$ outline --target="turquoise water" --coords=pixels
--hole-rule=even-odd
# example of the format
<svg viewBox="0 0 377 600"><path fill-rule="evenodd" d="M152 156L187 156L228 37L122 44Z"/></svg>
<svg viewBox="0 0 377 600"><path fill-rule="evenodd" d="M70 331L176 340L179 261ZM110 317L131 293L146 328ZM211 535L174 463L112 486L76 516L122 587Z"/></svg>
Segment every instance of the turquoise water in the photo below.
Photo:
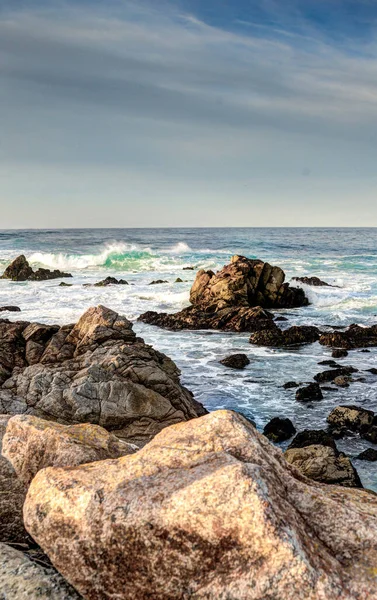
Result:
<svg viewBox="0 0 377 600"><path fill-rule="evenodd" d="M288 282L292 276L315 275L339 287L327 288L304 288L311 302L310 307L282 312L290 319L287 324L346 325L352 323L369 324L377 322L377 229L359 229L233 228L229 229L127 229L0 231L0 271L19 254L23 252L34 267L41 266L66 270L73 274L72 287L60 288L59 281L16 283L0 280L0 305L15 304L21 307L23 319L52 323L74 322L88 306L101 303L124 314L133 321L145 310L174 312L188 305L189 291L197 268L219 269L236 253L265 260L284 268ZM310 406L295 402L294 390L284 390L281 385L288 380L308 381L323 368L316 364L330 355L329 351L317 344L291 350L278 350L254 347L248 344L248 335L216 332L169 332L136 322L135 329L144 339L173 358L182 370L182 380L210 410L223 407L239 409L254 419L260 429L272 416L283 415L291 417L298 429L324 427L328 412L336 405L342 403L356 403L377 411L377 377L364 372L359 375L366 379L336 392L325 392L324 400ZM230 372L217 361L232 351L246 352L252 362L243 372ZM355 366L361 370L377 366L377 352L373 348L370 353L353 352L342 362ZM377 465L354 461L365 485L377 489ZM83 287L82 283L94 283L108 275L125 278L131 285L102 288ZM338 442L339 447L354 456L369 445L356 437ZM164 279L169 283L153 286L148 284L155 279ZM182 271L185 266L195 266L195 271ZM184 279L184 283L173 283L178 276ZM19 314L9 314L10 319L20 318Z"/></svg>

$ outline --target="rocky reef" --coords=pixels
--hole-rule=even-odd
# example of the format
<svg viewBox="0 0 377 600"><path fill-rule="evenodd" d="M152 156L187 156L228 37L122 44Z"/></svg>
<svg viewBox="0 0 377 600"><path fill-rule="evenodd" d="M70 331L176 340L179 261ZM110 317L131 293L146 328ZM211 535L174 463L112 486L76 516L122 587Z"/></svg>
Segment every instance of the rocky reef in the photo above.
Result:
<svg viewBox="0 0 377 600"><path fill-rule="evenodd" d="M277 325L273 321L273 316L265 309L280 308L289 308L306 306L308 301L303 290L299 288L290 287L288 283L284 283L285 275L282 269L259 260L254 260L241 256L236 255L231 258L230 264L225 266L216 274L211 271L199 270L190 292L190 298L191 306L175 314L159 313L152 311L143 314L139 317L141 321L158 326L176 330L185 329L212 329L255 332L264 329L275 329Z"/></svg>
<svg viewBox="0 0 377 600"><path fill-rule="evenodd" d="M19 282L26 281L40 281L61 278L72 277L72 275L68 273L62 272L59 270L51 270L43 268L39 268L34 272L24 255L20 255L6 268L1 278Z"/></svg>
<svg viewBox="0 0 377 600"><path fill-rule="evenodd" d="M14 322L0 319L0 414L27 414L64 424L91 423L99 425L126 440L144 444L165 426L205 414L205 410L179 382L180 373L173 361L136 337L130 322L115 312L102 306L87 310L75 325L50 326L22 321Z"/></svg>

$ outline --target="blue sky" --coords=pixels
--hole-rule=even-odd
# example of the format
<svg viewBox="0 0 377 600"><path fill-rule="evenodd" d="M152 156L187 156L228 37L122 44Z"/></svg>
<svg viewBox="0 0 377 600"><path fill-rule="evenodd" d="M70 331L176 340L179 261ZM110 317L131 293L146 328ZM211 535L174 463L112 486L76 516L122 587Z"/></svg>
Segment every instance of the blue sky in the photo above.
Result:
<svg viewBox="0 0 377 600"><path fill-rule="evenodd" d="M377 0L342 1L208 0L110 0L106 2L51 0L45 2L0 0L0 198L2 227L207 226L377 226Z"/></svg>

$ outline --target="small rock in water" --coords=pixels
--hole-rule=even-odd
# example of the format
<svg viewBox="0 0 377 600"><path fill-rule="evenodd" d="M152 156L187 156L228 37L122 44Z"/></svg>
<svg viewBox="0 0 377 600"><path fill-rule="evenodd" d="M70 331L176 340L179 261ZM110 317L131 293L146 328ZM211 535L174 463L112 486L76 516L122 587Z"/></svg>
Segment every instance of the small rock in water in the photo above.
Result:
<svg viewBox="0 0 377 600"><path fill-rule="evenodd" d="M342 368L342 366L333 360L326 360L319 362L318 365L328 366L332 368Z"/></svg>
<svg viewBox="0 0 377 600"><path fill-rule="evenodd" d="M278 321L282 321L280 322L287 321L289 320L286 317L282 316L278 316L273 320Z"/></svg>
<svg viewBox="0 0 377 600"><path fill-rule="evenodd" d="M68 284L65 282L60 282L59 287L71 287L72 285L73 284Z"/></svg>
<svg viewBox="0 0 377 600"><path fill-rule="evenodd" d="M338 368L334 368L330 370L326 370L314 376L315 381L321 383L333 381L338 377L343 376L348 376L358 371L359 370L351 366L346 366Z"/></svg>
<svg viewBox="0 0 377 600"><path fill-rule="evenodd" d="M289 382L284 383L282 387L285 389L290 389L294 388L299 387L299 384L293 381L289 381Z"/></svg>
<svg viewBox="0 0 377 600"><path fill-rule="evenodd" d="M4 307L0 307L0 312L20 312L21 310L19 307L15 306L2 306Z"/></svg>
<svg viewBox="0 0 377 600"><path fill-rule="evenodd" d="M246 354L241 353L237 353L239 354L230 355L219 361L222 365L235 369L241 369L245 368L249 363L250 365L250 361Z"/></svg>
<svg viewBox="0 0 377 600"><path fill-rule="evenodd" d="M274 442L281 442L286 440L293 436L297 432L292 422L289 418L275 417L269 421L264 428L263 434L269 439Z"/></svg>
<svg viewBox="0 0 377 600"><path fill-rule="evenodd" d="M340 387L349 387L349 384L353 381L351 377L347 376L339 376L335 378L333 382L334 384Z"/></svg>
<svg viewBox="0 0 377 600"><path fill-rule="evenodd" d="M95 287L104 287L110 285L128 285L127 281L122 279L118 280L114 277L108 276L107 278L94 284Z"/></svg>
<svg viewBox="0 0 377 600"><path fill-rule="evenodd" d="M377 461L377 450L373 449L374 448L369 448L357 455L356 459L361 460L373 462Z"/></svg>
<svg viewBox="0 0 377 600"><path fill-rule="evenodd" d="M305 429L297 434L292 441L288 447L288 449L297 448L301 448L312 445L322 445L330 447L337 450L337 448L333 436L324 430L313 430Z"/></svg>
<svg viewBox="0 0 377 600"><path fill-rule="evenodd" d="M308 386L300 388L296 392L296 400L302 402L306 402L314 400L323 400L323 395L321 389L318 383L310 383Z"/></svg>
<svg viewBox="0 0 377 600"><path fill-rule="evenodd" d="M371 368L369 369L365 370L369 372L371 373L377 375L377 368Z"/></svg>
<svg viewBox="0 0 377 600"><path fill-rule="evenodd" d="M164 284L169 282L165 280L155 280L149 283L151 284L148 285Z"/></svg>
<svg viewBox="0 0 377 600"><path fill-rule="evenodd" d="M188 267L183 267L182 271L183 270L195 270L195 267L193 266L186 266Z"/></svg>
<svg viewBox="0 0 377 600"><path fill-rule="evenodd" d="M182 283L183 281L179 276L175 281L175 283Z"/></svg>
<svg viewBox="0 0 377 600"><path fill-rule="evenodd" d="M335 358L340 358L348 356L348 351L345 349L339 348L337 348L332 350L332 357Z"/></svg>
<svg viewBox="0 0 377 600"><path fill-rule="evenodd" d="M363 349L358 352L364 353L368 353L372 352L368 349Z"/></svg>
<svg viewBox="0 0 377 600"><path fill-rule="evenodd" d="M293 276L292 281L296 281L309 285L317 287L321 286L334 287L315 276L311 276L313 277L294 277Z"/></svg>

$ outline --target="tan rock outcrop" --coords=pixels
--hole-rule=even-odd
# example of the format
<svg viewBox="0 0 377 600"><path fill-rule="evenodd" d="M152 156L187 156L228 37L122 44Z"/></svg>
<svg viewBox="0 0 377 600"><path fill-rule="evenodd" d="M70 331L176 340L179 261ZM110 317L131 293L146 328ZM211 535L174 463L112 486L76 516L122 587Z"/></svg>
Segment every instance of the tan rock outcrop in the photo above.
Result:
<svg viewBox="0 0 377 600"><path fill-rule="evenodd" d="M377 599L377 496L364 491L320 484L306 478L286 462L280 450L276 449L241 416L229 411L218 411L201 418L167 428L136 454L70 469L50 468L40 471L33 480L29 489L24 510L26 527L62 574L88 600L171 600L175 599L238 600L363 600Z"/></svg>
<svg viewBox="0 0 377 600"><path fill-rule="evenodd" d="M17 415L9 419L3 440L2 455L10 461L19 479L28 486L38 471L49 466L66 467L73 467L78 465L121 456L134 453L139 447L123 441L99 426L85 423L67 426L37 418L31 415Z"/></svg>
<svg viewBox="0 0 377 600"><path fill-rule="evenodd" d="M103 306L87 310L76 324L59 327L45 327L43 335L33 338L43 326L33 327L28 322L12 323L0 320L0 372L3 366L3 377L0 381L0 412L7 414L29 414L64 424L93 423L112 431L115 435L136 443L145 443L166 426L205 414L203 406L194 400L191 393L181 385L179 379L180 373L173 361L136 337L131 324L126 318ZM24 333L32 331L32 338L25 339ZM33 340L39 347L27 346Z"/></svg>

